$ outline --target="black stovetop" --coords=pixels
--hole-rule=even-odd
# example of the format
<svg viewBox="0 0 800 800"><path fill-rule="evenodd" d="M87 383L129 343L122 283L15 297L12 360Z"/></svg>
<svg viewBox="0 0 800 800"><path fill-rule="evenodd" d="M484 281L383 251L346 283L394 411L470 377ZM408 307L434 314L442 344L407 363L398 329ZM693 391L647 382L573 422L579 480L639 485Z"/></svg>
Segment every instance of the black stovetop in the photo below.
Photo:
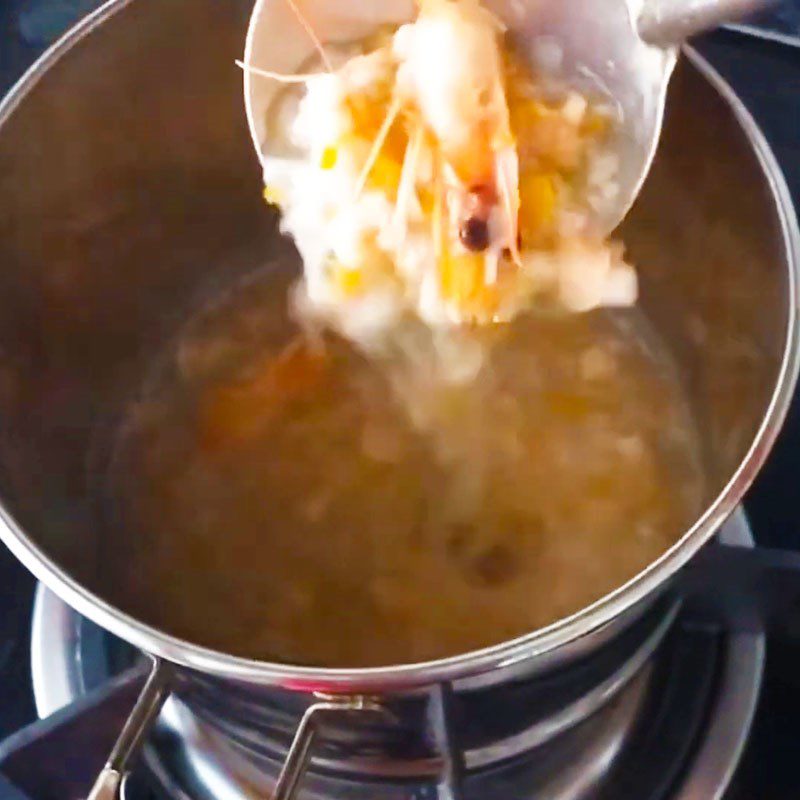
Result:
<svg viewBox="0 0 800 800"><path fill-rule="evenodd" d="M800 208L800 43L757 38L733 31L718 31L697 42L699 49L734 87L756 118L779 159L796 202ZM796 800L800 792L800 630L795 641L769 639L763 691L748 749L729 793L729 800ZM29 639L34 580L0 544L0 739L36 718L30 676ZM800 500L797 489L797 477L800 473L800 396L795 402L773 455L747 498L746 505L758 543L800 550ZM93 0L0 0L0 95L4 92L58 32L96 4ZM758 25L788 36L800 35L800 0L793 0L757 20Z"/></svg>

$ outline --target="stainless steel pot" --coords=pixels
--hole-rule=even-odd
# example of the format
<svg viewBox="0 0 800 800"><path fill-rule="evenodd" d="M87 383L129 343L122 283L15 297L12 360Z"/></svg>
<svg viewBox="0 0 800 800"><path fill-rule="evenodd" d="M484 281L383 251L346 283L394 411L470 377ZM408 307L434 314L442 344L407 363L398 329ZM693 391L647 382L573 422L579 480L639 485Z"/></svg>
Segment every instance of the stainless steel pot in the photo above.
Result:
<svg viewBox="0 0 800 800"><path fill-rule="evenodd" d="M277 256L295 261L260 199L259 177L241 107L240 77L232 62L241 52L250 4L247 0L110 1L47 52L0 105L0 495L3 504L0 537L32 572L80 612L158 659L225 679L308 692L359 694L356 704L367 705L364 694L410 691L456 680L472 685L557 664L609 637L642 609L710 538L735 507L768 454L791 398L798 367L798 230L787 189L763 136L733 93L696 53L687 51L672 83L663 143L644 191L622 232L643 279L642 303L674 351L705 434L705 455L710 478L706 512L669 552L619 589L571 617L529 635L481 651L428 663L371 669L333 670L253 661L210 650L148 626L104 600L98 589L113 542L100 545L87 462L96 432L111 423L143 360L156 351L197 296L216 290ZM164 688L160 678L146 699L152 711Z"/></svg>

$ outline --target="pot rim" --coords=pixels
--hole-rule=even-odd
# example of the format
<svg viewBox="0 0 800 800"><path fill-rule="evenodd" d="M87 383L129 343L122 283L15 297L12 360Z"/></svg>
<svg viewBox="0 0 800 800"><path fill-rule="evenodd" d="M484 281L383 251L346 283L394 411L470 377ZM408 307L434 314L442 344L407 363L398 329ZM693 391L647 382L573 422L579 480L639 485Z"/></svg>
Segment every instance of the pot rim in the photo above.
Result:
<svg viewBox="0 0 800 800"><path fill-rule="evenodd" d="M260 661L223 653L179 639L136 620L90 592L45 556L0 503L0 538L34 576L82 614L139 649L188 668L246 682L277 685L301 691L400 691L443 680L451 681L510 666L541 655L603 627L659 588L694 556L732 512L762 466L778 434L793 397L800 359L797 312L800 301L800 231L788 187L773 153L750 113L716 70L690 46L682 48L694 68L708 81L727 102L753 147L776 203L786 255L790 299L781 367L767 410L747 454L724 488L697 521L670 549L623 585L583 609L544 628L486 648L438 660L390 666L352 669L307 667ZM38 81L68 50L114 14L128 6L133 0L108 0L94 12L83 19L43 53L0 102L0 130Z"/></svg>

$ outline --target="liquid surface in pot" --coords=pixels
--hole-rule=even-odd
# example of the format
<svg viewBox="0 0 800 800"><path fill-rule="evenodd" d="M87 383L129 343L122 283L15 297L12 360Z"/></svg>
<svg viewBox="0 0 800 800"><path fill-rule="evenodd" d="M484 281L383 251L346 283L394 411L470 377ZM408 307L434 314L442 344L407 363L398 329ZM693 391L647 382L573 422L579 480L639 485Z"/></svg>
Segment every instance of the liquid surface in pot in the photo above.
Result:
<svg viewBox="0 0 800 800"><path fill-rule="evenodd" d="M523 317L494 334L489 361L478 382L447 389L415 385L412 406L401 404L386 375L340 340L329 340L321 351L297 339L287 347L285 296L268 278L255 278L191 321L131 409L117 444L110 483L113 524L126 526L125 552L111 557L106 594L122 607L170 633L213 648L260 659L338 667L387 665L449 656L519 636L576 611L621 584L666 550L698 513L703 487L693 422L671 362L638 311L600 312L568 317Z"/></svg>

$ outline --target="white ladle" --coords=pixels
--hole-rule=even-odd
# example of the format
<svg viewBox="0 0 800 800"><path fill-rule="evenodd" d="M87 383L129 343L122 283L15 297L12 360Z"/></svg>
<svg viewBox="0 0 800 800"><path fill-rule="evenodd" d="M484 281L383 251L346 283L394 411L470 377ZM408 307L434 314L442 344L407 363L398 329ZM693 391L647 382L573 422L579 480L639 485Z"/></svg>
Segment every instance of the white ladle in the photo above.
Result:
<svg viewBox="0 0 800 800"><path fill-rule="evenodd" d="M667 86L676 61L677 45L690 35L744 15L765 4L765 0L484 0L484 5L497 15L536 66L566 80L577 89L603 93L617 108L621 122L615 134L614 151L619 155L618 189L594 208L601 229L610 232L621 222L634 201L649 170L660 137ZM308 32L287 0L257 0L248 29L244 60L247 65L279 73L293 73L313 54L314 48ZM384 25L398 25L413 19L417 6L410 0L295 0L305 20L323 43L358 41ZM268 108L278 86L245 70L244 89L247 117L256 150L262 160L266 152L266 120Z"/></svg>

